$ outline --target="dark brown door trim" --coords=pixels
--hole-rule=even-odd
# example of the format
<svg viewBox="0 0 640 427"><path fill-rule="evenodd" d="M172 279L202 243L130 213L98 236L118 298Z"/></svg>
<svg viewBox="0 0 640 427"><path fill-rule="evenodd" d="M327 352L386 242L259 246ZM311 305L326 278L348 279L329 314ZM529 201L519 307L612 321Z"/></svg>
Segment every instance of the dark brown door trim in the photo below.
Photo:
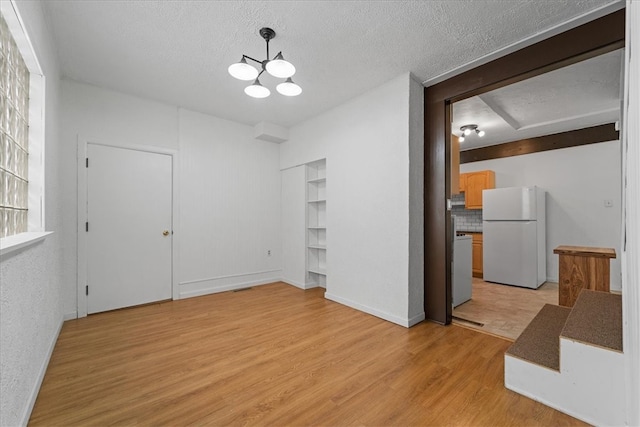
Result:
<svg viewBox="0 0 640 427"><path fill-rule="evenodd" d="M424 306L427 319L443 324L451 323L451 282L452 240L451 217L446 208L446 201L450 193L450 176L448 176L450 157L450 113L451 103L597 56L623 47L625 35L625 9L615 12L522 49L427 88L424 93L425 137L424 215L425 259Z"/></svg>

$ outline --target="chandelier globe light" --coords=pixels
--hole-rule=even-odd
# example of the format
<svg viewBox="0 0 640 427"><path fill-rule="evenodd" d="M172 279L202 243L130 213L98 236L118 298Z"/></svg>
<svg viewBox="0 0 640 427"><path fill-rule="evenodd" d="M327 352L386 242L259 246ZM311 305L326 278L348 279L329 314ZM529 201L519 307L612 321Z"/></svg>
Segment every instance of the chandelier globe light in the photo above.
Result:
<svg viewBox="0 0 640 427"><path fill-rule="evenodd" d="M485 135L485 131L479 130L478 125L472 124L468 124L470 125L465 125L460 128L461 134L459 138L459 142L464 142L465 138L466 137L470 135L474 132L480 137L482 137Z"/></svg>
<svg viewBox="0 0 640 427"><path fill-rule="evenodd" d="M247 63L247 62L244 56L240 62L232 64L228 69L228 72L235 78L240 80L247 81L253 80L257 78L259 73L256 68Z"/></svg>
<svg viewBox="0 0 640 427"><path fill-rule="evenodd" d="M266 67L267 72L275 77L282 78L289 78L294 75L296 70L294 66L290 63L284 59L281 53L279 53L274 60L267 62Z"/></svg>
<svg viewBox="0 0 640 427"><path fill-rule="evenodd" d="M269 96L271 91L260 83L259 78L265 71L274 77L287 79L285 81L277 85L276 90L281 94L287 96L296 96L302 93L302 88L294 82L291 78L296 72L295 66L284 59L281 51L273 59L269 59L269 41L276 36L275 31L270 28L265 27L260 29L259 33L266 42L266 53L267 59L260 61L244 54L240 61L229 66L228 71L231 76L237 79L245 81L249 81L253 80L253 83L244 90L247 95L256 98L264 98ZM261 65L259 70L247 62L247 59Z"/></svg>
<svg viewBox="0 0 640 427"><path fill-rule="evenodd" d="M292 81L289 76L286 81L277 85L276 90L281 94L287 96L296 96L300 94L303 90L299 86Z"/></svg>
<svg viewBox="0 0 640 427"><path fill-rule="evenodd" d="M256 78L252 85L248 86L243 91L248 95L255 98L266 98L271 94L270 90L262 85L257 78Z"/></svg>

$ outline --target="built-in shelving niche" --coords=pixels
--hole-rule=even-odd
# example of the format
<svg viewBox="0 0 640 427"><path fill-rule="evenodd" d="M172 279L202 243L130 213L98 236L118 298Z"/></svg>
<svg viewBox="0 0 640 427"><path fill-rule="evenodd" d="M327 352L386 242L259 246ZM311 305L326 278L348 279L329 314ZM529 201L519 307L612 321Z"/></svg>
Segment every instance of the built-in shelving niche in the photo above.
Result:
<svg viewBox="0 0 640 427"><path fill-rule="evenodd" d="M306 278L308 287L319 286L326 288L327 278L327 272L326 255L327 247L326 210L327 206L326 183L326 158L306 165L306 194L307 204L306 209L307 213L306 260Z"/></svg>

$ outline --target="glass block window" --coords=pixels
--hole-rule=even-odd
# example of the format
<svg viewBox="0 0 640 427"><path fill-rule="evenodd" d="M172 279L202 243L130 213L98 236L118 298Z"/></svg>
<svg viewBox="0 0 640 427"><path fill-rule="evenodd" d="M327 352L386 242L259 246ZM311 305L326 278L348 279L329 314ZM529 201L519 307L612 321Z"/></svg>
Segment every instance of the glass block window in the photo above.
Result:
<svg viewBox="0 0 640 427"><path fill-rule="evenodd" d="M29 71L3 16L0 15L0 193L0 237L5 237L27 231L28 219L27 205L28 201L28 147L29 85Z"/></svg>

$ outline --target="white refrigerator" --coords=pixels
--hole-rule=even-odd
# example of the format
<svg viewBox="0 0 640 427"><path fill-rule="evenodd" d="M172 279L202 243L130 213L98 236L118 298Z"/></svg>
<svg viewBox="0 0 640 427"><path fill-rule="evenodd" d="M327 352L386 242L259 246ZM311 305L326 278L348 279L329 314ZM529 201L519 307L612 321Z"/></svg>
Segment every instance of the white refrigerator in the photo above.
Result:
<svg viewBox="0 0 640 427"><path fill-rule="evenodd" d="M514 187L483 190L483 279L486 281L537 289L546 279L545 198L545 191L535 186L530 187Z"/></svg>

